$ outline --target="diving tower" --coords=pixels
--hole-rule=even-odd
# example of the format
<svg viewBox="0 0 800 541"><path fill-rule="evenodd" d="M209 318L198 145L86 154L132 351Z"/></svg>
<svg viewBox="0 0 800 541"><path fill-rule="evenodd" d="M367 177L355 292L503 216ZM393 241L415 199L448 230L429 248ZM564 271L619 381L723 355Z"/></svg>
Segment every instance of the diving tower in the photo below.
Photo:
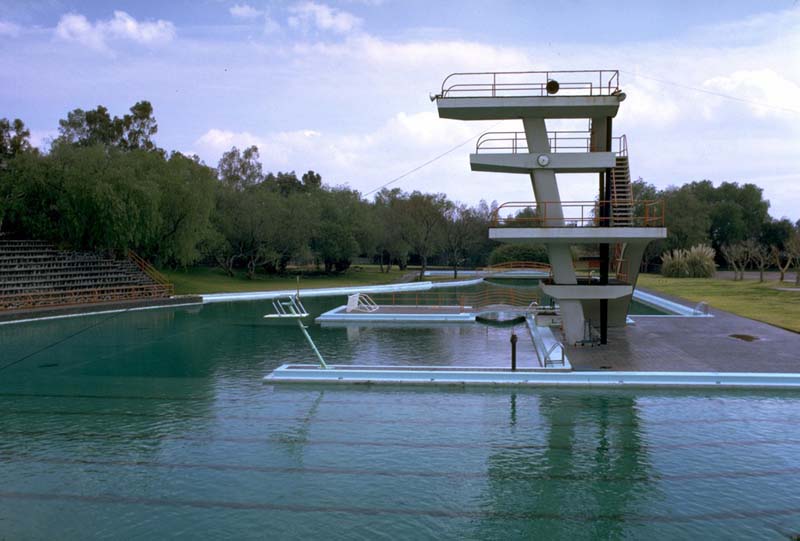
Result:
<svg viewBox="0 0 800 541"><path fill-rule="evenodd" d="M612 123L625 96L619 86L619 72L615 70L583 70L579 71L546 71L455 73L445 78L439 93L431 98L437 105L440 118L463 120L489 120L520 119L524 132L489 132L480 137L470 158L470 170L528 175L531 180L535 201L506 203L497 208L488 237L503 242L538 242L547 246L553 277L540 283L542 291L559 302L567 344L586 341L587 328L599 328L601 343L607 343L607 327L624 325L643 254L648 242L666 237L663 203L656 201L634 201L631 186L626 136L613 137ZM561 201L556 174L593 173L598 175L598 191L582 201ZM587 119L589 128L584 131L556 131L547 129L547 119ZM573 247L579 245L596 254L583 259L589 266L583 270L573 256Z"/></svg>

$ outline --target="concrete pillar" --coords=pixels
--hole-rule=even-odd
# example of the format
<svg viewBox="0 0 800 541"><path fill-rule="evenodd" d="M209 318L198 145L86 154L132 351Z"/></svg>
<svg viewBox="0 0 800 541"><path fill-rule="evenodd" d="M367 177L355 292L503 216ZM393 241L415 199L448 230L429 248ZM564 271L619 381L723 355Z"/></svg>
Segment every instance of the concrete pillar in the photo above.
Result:
<svg viewBox="0 0 800 541"><path fill-rule="evenodd" d="M547 227L564 226L563 212L555 174L552 170L536 170L531 176L534 195L538 205L546 204ZM568 285L577 283L572 257L569 244L546 244L555 283ZM584 337L584 322L583 309L579 300L559 300L567 344L573 344ZM544 118L527 118L522 120L530 154L551 153Z"/></svg>

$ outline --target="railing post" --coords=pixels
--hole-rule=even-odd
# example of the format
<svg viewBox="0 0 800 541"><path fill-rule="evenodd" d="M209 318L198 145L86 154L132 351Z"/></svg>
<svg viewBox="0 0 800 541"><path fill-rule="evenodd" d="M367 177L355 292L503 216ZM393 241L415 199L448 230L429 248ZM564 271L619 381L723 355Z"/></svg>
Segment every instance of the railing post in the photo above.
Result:
<svg viewBox="0 0 800 541"><path fill-rule="evenodd" d="M512 333L510 338L511 346L511 370L516 372L516 344L518 339L516 334L515 334L512 329Z"/></svg>

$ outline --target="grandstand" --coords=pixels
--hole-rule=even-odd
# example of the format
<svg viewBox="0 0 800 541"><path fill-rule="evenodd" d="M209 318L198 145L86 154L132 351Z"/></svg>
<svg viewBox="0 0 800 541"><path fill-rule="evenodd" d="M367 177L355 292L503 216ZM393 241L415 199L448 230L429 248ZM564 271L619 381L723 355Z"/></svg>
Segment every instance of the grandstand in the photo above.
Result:
<svg viewBox="0 0 800 541"><path fill-rule="evenodd" d="M155 300L167 300L174 294L173 286L152 266L131 251L125 259L113 259L97 253L60 250L46 241L30 240L0 240L0 316L13 312L66 307L102 303L126 304L135 303L151 303Z"/></svg>

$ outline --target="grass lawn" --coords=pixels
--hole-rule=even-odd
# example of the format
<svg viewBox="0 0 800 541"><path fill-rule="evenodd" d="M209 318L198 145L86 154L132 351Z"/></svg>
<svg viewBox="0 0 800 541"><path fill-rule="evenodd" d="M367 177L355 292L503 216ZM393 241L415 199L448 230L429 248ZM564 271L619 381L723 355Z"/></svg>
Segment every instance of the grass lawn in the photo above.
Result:
<svg viewBox="0 0 800 541"><path fill-rule="evenodd" d="M292 289L297 288L297 280L295 276L283 277L272 277L259 274L252 280L248 279L243 271L230 278L221 269L215 268L199 267L186 270L160 270L174 285L177 294L193 294ZM332 275L317 275L301 276L299 282L300 288L311 288L334 287L393 283L399 281L403 275L414 271L411 267L402 272L394 266L390 273L381 273L378 266L368 265L352 267L342 274Z"/></svg>
<svg viewBox="0 0 800 541"><path fill-rule="evenodd" d="M760 283L755 280L734 281L729 279L712 278L708 279L668 278L651 274L640 274L637 285L645 288L677 296L694 302L707 301L710 306L742 316L795 331L800 333L800 292L780 291L776 287L792 287L788 283L780 284L776 281Z"/></svg>

